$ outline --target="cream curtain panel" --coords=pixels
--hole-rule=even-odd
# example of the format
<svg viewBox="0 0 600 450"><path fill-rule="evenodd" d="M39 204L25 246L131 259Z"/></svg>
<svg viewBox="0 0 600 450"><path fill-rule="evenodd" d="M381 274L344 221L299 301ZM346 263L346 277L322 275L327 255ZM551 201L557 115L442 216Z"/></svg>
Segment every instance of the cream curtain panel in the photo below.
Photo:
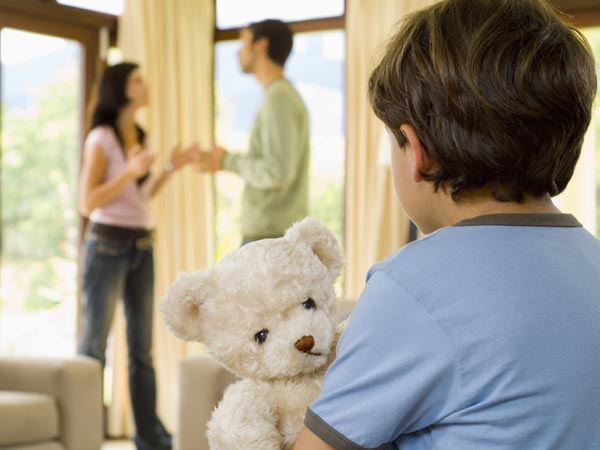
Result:
<svg viewBox="0 0 600 450"><path fill-rule="evenodd" d="M214 25L213 0L125 0L125 10L119 22L119 44L124 60L139 62L149 86L149 105L144 116L139 118L149 133L150 145L160 154L154 172L159 172L169 156L170 147L179 142L186 146L196 141L205 146L211 144L213 124L212 100L213 96L213 35ZM155 260L156 282L156 309L163 292L180 271L206 267L213 262L213 194L212 177L203 175L189 167L177 173L153 200L152 211L156 226ZM177 394L177 363L181 358L199 350L199 346L184 343L166 330L157 308L154 323L154 359L157 372L159 413L169 429L173 429ZM123 314L122 310L117 312L112 338L112 386L108 393L111 397L108 419L108 433L113 436L133 435L127 383L127 364Z"/></svg>
<svg viewBox="0 0 600 450"><path fill-rule="evenodd" d="M573 214L590 233L596 234L597 225L596 214L597 203L596 194L596 176L597 171L596 148L598 144L595 135L596 123L597 119L593 118L587 133L579 160L572 179L563 193L556 197L554 201L557 206L564 212Z"/></svg>
<svg viewBox="0 0 600 450"><path fill-rule="evenodd" d="M356 299L362 290L366 274L370 266L407 242L409 229L409 223L396 198L393 187L389 161L389 141L381 123L372 112L367 99L367 87L369 75L383 54L386 42L391 36L397 23L407 14L432 4L436 0L346 0L347 71L347 148L345 245L347 258L345 278L345 296Z"/></svg>

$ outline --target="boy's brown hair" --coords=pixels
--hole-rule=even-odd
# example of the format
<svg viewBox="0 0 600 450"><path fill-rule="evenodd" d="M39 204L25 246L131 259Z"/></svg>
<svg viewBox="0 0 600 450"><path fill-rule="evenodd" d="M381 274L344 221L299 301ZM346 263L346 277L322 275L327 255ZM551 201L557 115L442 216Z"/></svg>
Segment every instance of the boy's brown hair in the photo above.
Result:
<svg viewBox="0 0 600 450"><path fill-rule="evenodd" d="M388 45L384 58L371 75L369 83L369 98L375 112L395 136L401 146L408 142L400 131L400 124L409 124L414 128L428 154L437 165L437 172L423 175L425 179L450 191L456 201L467 191L491 185L494 198L500 201L522 201L525 194L537 196L556 195L564 190L573 173L590 119L596 88L595 64L589 44L577 30L562 19L559 13L543 0L447 0L407 17Z"/></svg>

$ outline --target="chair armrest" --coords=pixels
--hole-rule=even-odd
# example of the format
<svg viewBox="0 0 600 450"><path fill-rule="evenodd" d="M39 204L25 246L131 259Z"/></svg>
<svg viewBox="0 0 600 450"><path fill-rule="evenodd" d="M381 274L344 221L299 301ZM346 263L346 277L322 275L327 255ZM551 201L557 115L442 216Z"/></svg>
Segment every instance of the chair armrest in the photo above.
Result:
<svg viewBox="0 0 600 450"><path fill-rule="evenodd" d="M101 383L101 367L98 362L90 358L79 356L71 358L44 358L4 357L0 358L0 389L40 393L48 395L56 399L60 420L60 439L68 450L100 450L103 438Z"/></svg>
<svg viewBox="0 0 600 450"><path fill-rule="evenodd" d="M213 357L207 354L199 354L182 360L179 365L179 394L177 410L177 431L175 441L175 450L209 450L206 434L207 424L215 407L221 399L226 388L237 379L234 375L221 366Z"/></svg>
<svg viewBox="0 0 600 450"><path fill-rule="evenodd" d="M350 316L353 309L356 303L356 300L350 299L339 299L338 302L338 318L341 320L345 320Z"/></svg>

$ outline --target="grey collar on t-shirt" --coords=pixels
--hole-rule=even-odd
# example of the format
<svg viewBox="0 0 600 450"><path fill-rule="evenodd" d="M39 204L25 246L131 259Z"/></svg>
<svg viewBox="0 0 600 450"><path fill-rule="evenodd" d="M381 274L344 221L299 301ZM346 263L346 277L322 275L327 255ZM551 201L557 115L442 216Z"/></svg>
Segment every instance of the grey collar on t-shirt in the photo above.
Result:
<svg viewBox="0 0 600 450"><path fill-rule="evenodd" d="M464 220L454 225L455 226L493 225L506 226L526 226L549 227L583 227L572 214L546 213L536 213L524 214L516 213L514 214L494 214L478 216L473 218Z"/></svg>

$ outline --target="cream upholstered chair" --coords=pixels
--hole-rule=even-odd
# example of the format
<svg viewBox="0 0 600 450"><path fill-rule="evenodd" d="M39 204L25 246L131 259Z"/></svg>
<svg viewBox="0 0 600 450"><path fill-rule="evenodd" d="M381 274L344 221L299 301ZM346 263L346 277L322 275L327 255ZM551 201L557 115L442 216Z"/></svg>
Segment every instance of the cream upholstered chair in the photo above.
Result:
<svg viewBox="0 0 600 450"><path fill-rule="evenodd" d="M86 357L78 357L58 359L47 358L1 357L0 362L0 450L100 450L103 437L101 385L101 367L97 361Z"/></svg>
<svg viewBox="0 0 600 450"><path fill-rule="evenodd" d="M211 416L212 412L222 397L226 388L235 380L235 376L224 368L212 357L206 354L200 354L183 359L179 366L179 393L176 424L176 433L174 445L174 450L210 450L206 436L206 425ZM347 318L356 302L351 300L342 300L338 302L340 319Z"/></svg>

